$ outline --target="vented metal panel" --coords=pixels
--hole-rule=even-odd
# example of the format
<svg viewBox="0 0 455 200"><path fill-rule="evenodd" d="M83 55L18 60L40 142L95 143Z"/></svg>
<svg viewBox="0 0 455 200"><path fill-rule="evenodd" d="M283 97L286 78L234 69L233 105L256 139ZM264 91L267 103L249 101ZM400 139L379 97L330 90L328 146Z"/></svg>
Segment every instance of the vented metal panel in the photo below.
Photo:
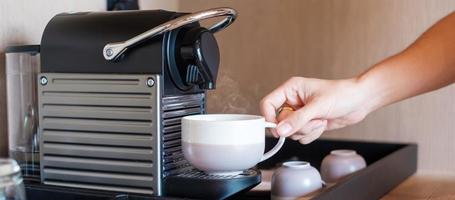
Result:
<svg viewBox="0 0 455 200"><path fill-rule="evenodd" d="M46 85L39 85L39 102L41 162L42 181L47 184L75 187L130 192L155 194L159 195L159 187L161 176L160 164L161 160L159 132L160 99L159 76L155 75L73 74L45 73L38 76L46 77L48 81ZM146 83L151 77L156 84L150 88Z"/></svg>
<svg viewBox="0 0 455 200"><path fill-rule="evenodd" d="M163 153L162 162L163 178L170 175L173 175L189 171L191 168L190 164L184 159L181 147L181 118L185 116L205 113L205 96L204 92L199 94L179 96L164 97L161 104L162 116L161 123L162 121L162 155Z"/></svg>

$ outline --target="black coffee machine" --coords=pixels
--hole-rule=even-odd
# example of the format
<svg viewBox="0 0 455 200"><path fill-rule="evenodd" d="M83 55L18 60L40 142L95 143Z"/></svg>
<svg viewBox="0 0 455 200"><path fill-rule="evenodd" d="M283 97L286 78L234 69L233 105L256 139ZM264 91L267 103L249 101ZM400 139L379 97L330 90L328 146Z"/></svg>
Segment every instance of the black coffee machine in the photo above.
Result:
<svg viewBox="0 0 455 200"><path fill-rule="evenodd" d="M216 40L213 34L229 26L236 19L236 11L230 8L217 8L189 14L160 10L138 11L66 13L55 16L46 26L41 43L41 72L38 76L39 132L40 136L41 184L63 187L163 196L180 196L202 198L225 198L242 191L252 188L260 182L260 172L253 169L247 170L243 174L232 176L210 176L192 168L184 158L181 149L181 132L180 121L183 116L205 113L206 97L205 90L215 89L219 62L219 51ZM209 28L201 27L198 21L214 17L225 17L222 21Z"/></svg>

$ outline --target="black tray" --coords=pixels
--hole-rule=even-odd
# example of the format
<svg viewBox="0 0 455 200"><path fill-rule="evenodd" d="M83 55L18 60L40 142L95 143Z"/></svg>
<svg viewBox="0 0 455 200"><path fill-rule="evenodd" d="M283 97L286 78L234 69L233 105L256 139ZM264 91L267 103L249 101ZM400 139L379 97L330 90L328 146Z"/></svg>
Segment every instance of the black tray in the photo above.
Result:
<svg viewBox="0 0 455 200"><path fill-rule="evenodd" d="M288 139L282 149L273 157L259 164L257 168L265 170L272 169L278 166L282 162L290 160L301 160L309 162L318 169L324 156L334 149L351 149L355 150L364 157L367 163L367 168L357 172L337 183L336 185L324 188L313 197L313 199L349 199L353 200L358 199L376 199L381 197L414 173L417 167L417 144L411 144L380 143L351 141L323 140L318 140L308 145L302 145ZM26 185L27 197L32 200L36 199L63 200L76 200L85 199L92 200L97 199L108 200L112 199L125 200L171 199L177 199L168 197L157 197L129 194L128 195L111 192L60 187L56 186L49 186L37 183L28 182ZM270 199L270 191L255 191L254 190L234 196L233 199ZM277 143L275 139L270 138L266 140L266 148L270 148Z"/></svg>
<svg viewBox="0 0 455 200"><path fill-rule="evenodd" d="M340 149L352 149L364 157L367 163L366 168L353 174L334 185L329 187L325 187L314 195L311 199L320 200L345 199L355 200L372 199L377 199L383 196L407 178L416 172L417 166L417 144L411 144L384 143L351 141L327 140L318 140L308 145L302 145L297 142L288 140L281 150L271 158L259 164L258 167L264 170L276 168L280 163L291 160L299 160L306 161L319 170L323 158L330 153L331 150ZM270 191L254 191L254 189L245 195L243 199L270 199ZM276 141L268 139L266 143L267 148L272 148Z"/></svg>

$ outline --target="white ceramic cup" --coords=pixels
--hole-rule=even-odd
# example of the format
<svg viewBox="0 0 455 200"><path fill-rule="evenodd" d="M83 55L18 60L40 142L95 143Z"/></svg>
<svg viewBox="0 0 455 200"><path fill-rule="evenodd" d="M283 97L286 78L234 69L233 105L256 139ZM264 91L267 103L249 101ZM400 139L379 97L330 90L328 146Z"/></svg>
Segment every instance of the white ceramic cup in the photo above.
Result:
<svg viewBox="0 0 455 200"><path fill-rule="evenodd" d="M265 128L275 128L276 124L268 122L261 116L237 114L208 114L206 115L197 115L187 116L182 119L182 148L185 158L196 168L209 174L226 175L240 174L245 170L250 168L274 155L284 144L285 138L281 136L274 148L264 154L265 144Z"/></svg>

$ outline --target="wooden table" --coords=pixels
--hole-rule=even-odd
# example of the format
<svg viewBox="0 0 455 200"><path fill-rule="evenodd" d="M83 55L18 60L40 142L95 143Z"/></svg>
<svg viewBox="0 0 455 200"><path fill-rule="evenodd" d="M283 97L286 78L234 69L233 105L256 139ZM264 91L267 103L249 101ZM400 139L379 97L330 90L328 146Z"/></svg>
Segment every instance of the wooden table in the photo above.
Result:
<svg viewBox="0 0 455 200"><path fill-rule="evenodd" d="M409 178L394 189L388 194L381 199L386 200L401 200L405 199L428 200L443 200L450 199L455 200L455 174L437 174L419 173Z"/></svg>
<svg viewBox="0 0 455 200"><path fill-rule="evenodd" d="M448 199L455 200L455 174L446 174L424 173L419 173L412 176L399 185L390 192L383 197L382 200L405 200L409 199L416 200L444 200ZM270 190L270 182L273 171L271 170L263 170L262 172L263 180L260 185L252 190Z"/></svg>

